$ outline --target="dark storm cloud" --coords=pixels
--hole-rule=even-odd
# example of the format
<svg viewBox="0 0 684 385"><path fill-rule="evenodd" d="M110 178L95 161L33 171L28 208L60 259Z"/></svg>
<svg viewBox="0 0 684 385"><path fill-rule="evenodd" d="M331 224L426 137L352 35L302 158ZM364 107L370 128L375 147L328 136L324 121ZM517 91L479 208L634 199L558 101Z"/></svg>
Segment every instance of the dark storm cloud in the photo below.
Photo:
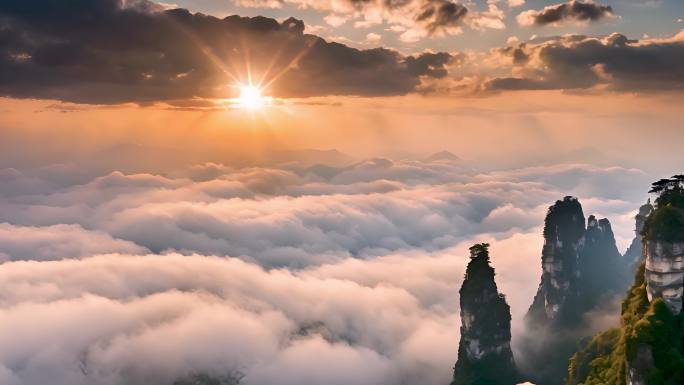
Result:
<svg viewBox="0 0 684 385"><path fill-rule="evenodd" d="M421 76L442 76L446 69L428 66L421 72L407 63L413 59L388 49L359 50L337 43L329 43L316 36L303 34L304 26L300 20L289 19L282 23L263 17L246 18L231 16L221 19L180 9L166 10L149 1L83 0L64 2L49 0L38 0L29 2L0 2L0 95L22 98L52 98L72 102L106 104L126 102L146 103L194 98L227 97L233 90L227 85L236 81L232 76L246 80L246 62L250 63L256 75L269 69L270 76L281 75L270 89L275 96L357 95L370 96L408 94L419 85Z"/></svg>
<svg viewBox="0 0 684 385"><path fill-rule="evenodd" d="M499 52L505 56L510 56L513 60L513 65L521 65L527 63L529 60L529 55L525 51L526 44L523 43L517 46L510 46L501 48Z"/></svg>
<svg viewBox="0 0 684 385"><path fill-rule="evenodd" d="M518 18L519 22L524 25L532 25L543 26L551 24L560 23L567 20L588 21L597 21L603 18L611 16L614 14L611 6L594 3L590 1L585 2L581 1L573 0L568 2L550 6L538 11L534 10L523 12Z"/></svg>
<svg viewBox="0 0 684 385"><path fill-rule="evenodd" d="M409 72L417 76L425 75L436 78L441 78L447 76L448 72L445 66L451 61L453 57L446 53L424 53L416 57L408 57L406 60L407 67Z"/></svg>
<svg viewBox="0 0 684 385"><path fill-rule="evenodd" d="M505 52L513 57L516 65L525 76L514 78L497 78L488 83L488 89L578 89L602 86L611 90L626 91L677 90L684 88L684 68L681 64L684 60L684 34L680 34L672 38L663 40L634 41L621 34L613 34L602 39L590 38L563 37L536 45L523 45ZM521 61L525 56L531 59Z"/></svg>

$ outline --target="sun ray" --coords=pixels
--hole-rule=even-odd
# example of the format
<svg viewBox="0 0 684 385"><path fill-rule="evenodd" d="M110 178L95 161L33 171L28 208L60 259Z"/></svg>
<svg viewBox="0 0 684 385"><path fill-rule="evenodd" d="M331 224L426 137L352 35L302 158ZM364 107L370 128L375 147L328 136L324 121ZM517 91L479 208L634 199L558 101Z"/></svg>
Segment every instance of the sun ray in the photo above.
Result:
<svg viewBox="0 0 684 385"><path fill-rule="evenodd" d="M300 51L295 53L289 60L282 56L286 50L286 45L281 46L278 50L273 53L264 70L259 73L255 73L255 67L252 61L250 47L244 36L240 36L237 50L232 50L238 55L219 55L197 35L183 26L179 23L173 23L188 36L207 59L219 69L230 80L228 87L237 89L239 94L237 98L229 99L234 107L252 110L258 110L271 103L273 99L262 94L288 72L297 66L300 61L315 45L317 41L308 41ZM284 65L280 69L281 59Z"/></svg>
<svg viewBox="0 0 684 385"><path fill-rule="evenodd" d="M303 50L299 53L291 60L289 64L280 71L269 81L262 88L268 88L274 83L281 77L298 64L299 60L307 54L313 47L315 43L310 44Z"/></svg>

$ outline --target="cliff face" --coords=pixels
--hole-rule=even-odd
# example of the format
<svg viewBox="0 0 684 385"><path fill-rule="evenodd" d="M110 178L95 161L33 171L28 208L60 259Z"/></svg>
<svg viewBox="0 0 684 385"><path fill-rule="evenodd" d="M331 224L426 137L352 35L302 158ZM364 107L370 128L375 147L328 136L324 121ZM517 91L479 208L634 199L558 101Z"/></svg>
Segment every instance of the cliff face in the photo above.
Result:
<svg viewBox="0 0 684 385"><path fill-rule="evenodd" d="M618 251L610 222L606 219L598 219L592 215L588 218L586 229L584 223L584 216L581 204L576 198L567 197L550 208L545 221L544 236L545 241L542 252L542 264L543 270L540 286L526 317L526 321L532 326L548 326L559 328L576 326L581 320L584 313L600 303L603 298L626 288L628 280L627 265Z"/></svg>
<svg viewBox="0 0 684 385"><path fill-rule="evenodd" d="M546 324L566 321L570 318L567 312L568 307L575 302L579 294L578 285L580 274L578 267L581 240L585 232L584 222L585 218L579 201L572 197L566 197L561 201L557 201L555 205L549 208L545 222L544 233L544 243L542 251L542 277L538 291L526 317L527 322L534 324Z"/></svg>
<svg viewBox="0 0 684 385"><path fill-rule="evenodd" d="M554 385L561 384L566 373L568 360L576 350L578 340L591 335L584 321L585 314L600 305L619 292L623 292L629 282L628 265L618 251L610 222L606 219L598 219L592 215L585 221L581 204L576 198L566 197L550 207L546 218L544 232L544 245L542 251L542 276L538 291L525 319L528 331L522 339L523 350L525 355L523 368L525 373L536 385Z"/></svg>
<svg viewBox="0 0 684 385"><path fill-rule="evenodd" d="M678 315L682 309L682 296L684 292L684 242L670 242L654 239L646 239L644 244L645 262L645 277L647 285L647 294L650 302L655 298L662 298L673 313Z"/></svg>
<svg viewBox="0 0 684 385"><path fill-rule="evenodd" d="M488 244L480 244L471 247L471 260L467 267L465 279L460 290L461 322L461 336L459 347L458 360L454 368L454 374L452 385L473 385L477 384L498 385L513 385L518 383L518 376L510 344L511 339L510 324L511 319L510 310L504 295L499 293L494 278L494 269L490 266Z"/></svg>

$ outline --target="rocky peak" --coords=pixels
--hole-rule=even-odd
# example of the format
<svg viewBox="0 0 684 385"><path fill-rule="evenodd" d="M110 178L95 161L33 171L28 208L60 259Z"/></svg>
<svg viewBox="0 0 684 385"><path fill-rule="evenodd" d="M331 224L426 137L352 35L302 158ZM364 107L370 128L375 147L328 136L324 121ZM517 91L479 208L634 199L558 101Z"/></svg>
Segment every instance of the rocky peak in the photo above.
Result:
<svg viewBox="0 0 684 385"><path fill-rule="evenodd" d="M542 251L542 279L534 302L527 316L528 320L534 323L542 323L555 322L561 320L567 303L572 301L577 295L577 286L576 282L579 278L579 271L578 266L580 245L585 231L585 219L581 205L576 197L566 197L549 208L545 221L544 232L544 245Z"/></svg>
<svg viewBox="0 0 684 385"><path fill-rule="evenodd" d="M594 215L590 215L590 216L587 221L587 229L594 228L598 227L598 222L595 217Z"/></svg>
<svg viewBox="0 0 684 385"><path fill-rule="evenodd" d="M627 287L629 278L623 259L618 250L610 221L605 218L599 219L592 214L588 217L585 225L582 207L577 198L567 196L549 208L545 222L544 233L544 246L542 252L542 277L538 292L527 316L528 322L544 325L574 325L580 321L583 313L591 309L605 295L620 291Z"/></svg>
<svg viewBox="0 0 684 385"><path fill-rule="evenodd" d="M495 273L490 264L488 244L477 244L470 248L471 258L466 270L465 278L460 291L461 320L462 320L458 359L454 369L453 385L491 384L512 385L517 384L518 376L510 344L511 337L510 324L511 318L510 309L503 294L499 293L494 279Z"/></svg>
<svg viewBox="0 0 684 385"><path fill-rule="evenodd" d="M609 220L605 218L598 220L594 215L590 215L587 221L587 233L591 230L596 230L600 232L606 232L608 231L612 233L612 229Z"/></svg>
<svg viewBox="0 0 684 385"><path fill-rule="evenodd" d="M587 221L587 226L581 247L585 250L593 244L597 244L610 248L611 255L614 250L617 254L617 248L614 235L610 221L606 218L598 219L598 221L594 215L590 215ZM597 258L601 258L601 256L597 256Z"/></svg>
<svg viewBox="0 0 684 385"><path fill-rule="evenodd" d="M625 261L631 265L631 269L634 270L639 261L641 261L643 248L642 235L647 218L655 210L650 199L648 199L647 203L640 207L638 213L635 217L635 236L624 255Z"/></svg>
<svg viewBox="0 0 684 385"><path fill-rule="evenodd" d="M580 255L586 260L579 263L583 266L582 262L591 263L598 259L621 258L617 248L615 239L610 222L606 217L599 220L593 215L588 218L587 227L581 243Z"/></svg>
<svg viewBox="0 0 684 385"><path fill-rule="evenodd" d="M549 208L545 221L544 234L545 243L544 247L550 252L567 248L576 248L579 240L582 236L585 230L584 222L585 218L578 198L567 196L562 200L557 201L554 205Z"/></svg>
<svg viewBox="0 0 684 385"><path fill-rule="evenodd" d="M635 218L636 220L636 225L635 234L640 236L643 229L645 223L648 217L655 209L651 203L650 197L647 201L647 203L641 206L638 213Z"/></svg>
<svg viewBox="0 0 684 385"><path fill-rule="evenodd" d="M538 385L559 385L567 368L567 361L574 352L578 338L586 337L591 333L584 322L584 315L615 294L623 291L629 283L629 277L623 259L618 250L609 220L592 215L585 219L582 207L578 199L573 197L566 197L549 208L545 221L544 232L544 245L542 251L542 276L538 291L525 319L529 332L523 339L523 349L526 354L524 372Z"/></svg>
<svg viewBox="0 0 684 385"><path fill-rule="evenodd" d="M630 278L629 268L617 247L612 227L608 219L604 218L597 220L593 215L588 218L588 225L582 243L580 251L579 272L580 276L579 283L579 297L576 311L580 314L590 310L599 304L604 299L614 294L622 293L628 286Z"/></svg>

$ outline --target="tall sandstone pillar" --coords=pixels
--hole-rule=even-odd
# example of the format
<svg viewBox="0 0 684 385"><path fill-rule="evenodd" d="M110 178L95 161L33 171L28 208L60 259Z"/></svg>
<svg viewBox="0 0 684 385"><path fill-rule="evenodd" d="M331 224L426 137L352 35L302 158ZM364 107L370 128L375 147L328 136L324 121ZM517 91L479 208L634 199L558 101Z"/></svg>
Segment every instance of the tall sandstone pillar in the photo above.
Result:
<svg viewBox="0 0 684 385"><path fill-rule="evenodd" d="M516 385L519 378L511 347L511 318L510 309L503 294L499 293L495 280L495 271L490 265L488 244L479 244L471 247L471 259L467 267L465 278L460 290L461 326L461 337L459 345L458 360L454 368L454 374L452 385Z"/></svg>

